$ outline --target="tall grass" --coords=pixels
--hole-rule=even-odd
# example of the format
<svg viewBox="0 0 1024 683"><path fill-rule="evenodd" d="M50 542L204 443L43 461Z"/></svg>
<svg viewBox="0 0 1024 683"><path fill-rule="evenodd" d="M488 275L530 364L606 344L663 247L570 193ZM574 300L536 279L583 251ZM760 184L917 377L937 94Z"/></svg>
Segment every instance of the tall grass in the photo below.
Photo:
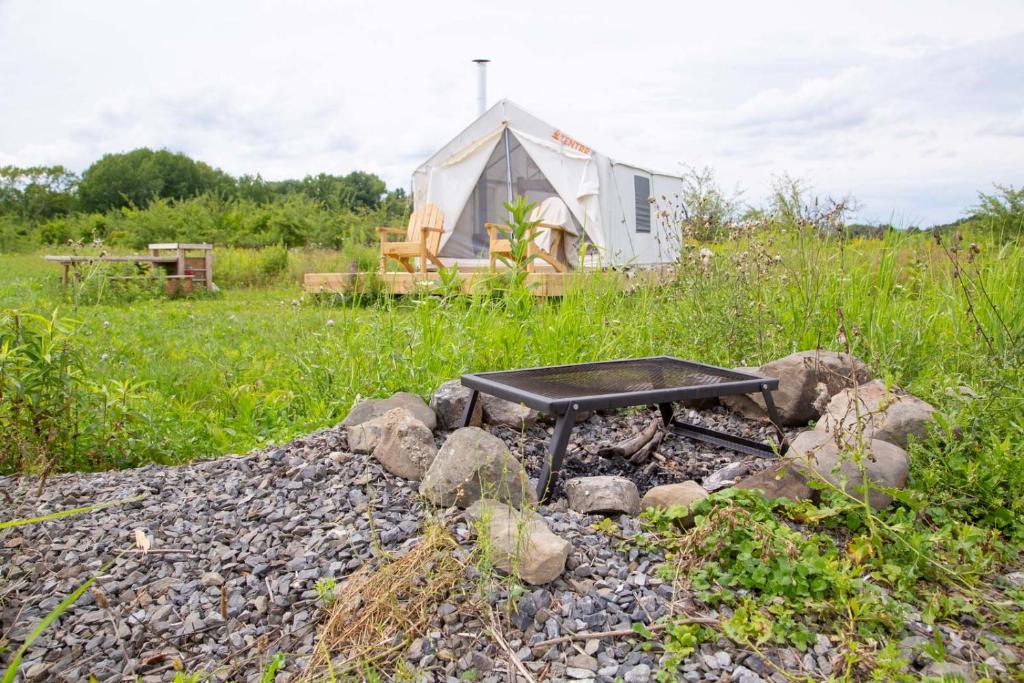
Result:
<svg viewBox="0 0 1024 683"><path fill-rule="evenodd" d="M355 243L344 245L341 251L321 248L303 247L290 249L277 245L261 249L237 248L217 248L214 253L215 259L214 272L216 284L223 287L265 287L269 285L301 285L304 274L312 272L329 272L372 271L379 265L377 248Z"/></svg>
<svg viewBox="0 0 1024 683"><path fill-rule="evenodd" d="M946 249L927 236L890 233L882 240L823 238L806 230L764 229L743 233L723 245L687 245L674 279L666 284L642 286L628 293L600 273L583 279L560 300L541 300L526 309L492 297L442 299L428 296L363 303L305 299L295 283L301 270L345 270L346 259L369 259L373 251L352 256L313 250L288 251L286 268L279 253L218 249L215 273L225 292L217 299L90 305L64 311L83 321L73 333L85 379L95 384L132 381L131 426L118 440L117 453L95 451L89 458L55 462L55 468L99 468L151 462L180 462L275 442L341 420L357 398L407 390L426 395L443 381L468 371L668 353L723 365L755 365L795 350L816 347L851 350L874 365L878 374L924 397L979 433L1004 435L1015 449L1021 444L1020 423L1003 410L1020 405L1021 384L1018 360L1024 319L1018 293L1024 290L1024 250L1016 243L1000 244L982 234L974 237L980 252L958 267L986 290L973 293L973 309ZM55 271L24 255L3 258L0 306L25 305L46 309L61 305ZM962 385L986 398L987 404L963 400ZM276 259L277 275L259 275L269 260ZM271 283L260 289L238 289L237 285Z"/></svg>

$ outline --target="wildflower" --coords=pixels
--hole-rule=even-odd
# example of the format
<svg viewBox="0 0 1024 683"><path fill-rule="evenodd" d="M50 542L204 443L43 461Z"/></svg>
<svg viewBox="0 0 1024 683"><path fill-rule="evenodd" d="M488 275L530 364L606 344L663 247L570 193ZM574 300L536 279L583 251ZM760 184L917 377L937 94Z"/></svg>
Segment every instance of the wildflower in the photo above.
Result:
<svg viewBox="0 0 1024 683"><path fill-rule="evenodd" d="M327 326L329 327L333 327L334 325L334 320L332 319L328 319L326 322Z"/></svg>
<svg viewBox="0 0 1024 683"><path fill-rule="evenodd" d="M108 329L110 327L110 323L108 320L104 320L102 324L102 325L104 329Z"/></svg>
<svg viewBox="0 0 1024 683"><path fill-rule="evenodd" d="M295 299L293 299L291 303L293 307L294 306L299 306L300 304L299 300Z"/></svg>
<svg viewBox="0 0 1024 683"><path fill-rule="evenodd" d="M100 361L103 362L107 361L109 357L110 356L106 353L103 353L100 358Z"/></svg>

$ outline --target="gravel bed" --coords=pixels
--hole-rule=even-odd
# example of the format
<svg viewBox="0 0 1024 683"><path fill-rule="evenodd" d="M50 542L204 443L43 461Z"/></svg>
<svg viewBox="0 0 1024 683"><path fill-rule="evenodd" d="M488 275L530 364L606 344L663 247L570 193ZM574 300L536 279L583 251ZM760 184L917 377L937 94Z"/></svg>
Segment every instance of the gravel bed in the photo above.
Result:
<svg viewBox="0 0 1024 683"><path fill-rule="evenodd" d="M44 614L109 561L117 558L86 594L30 647L21 669L26 680L79 681L92 674L99 680L171 681L177 667L208 671L214 680L257 680L275 652L287 653L279 681L300 672L324 614L315 587L318 578L340 579L386 552L400 552L414 543L425 513L413 484L384 472L372 457L349 454L343 429L327 429L263 451L175 467L149 466L132 470L53 476L37 499L37 479L0 478L0 494L8 508L5 520L140 495L143 499L71 517L0 532L0 629L13 651ZM640 530L636 518L616 517L620 539L597 531L591 525L602 518L567 510L557 488L551 504L539 509L553 531L573 544L565 573L551 584L516 594L518 611L508 611L510 581L491 584L483 598L505 616L504 641L537 680L612 681L617 678L632 683L654 680L659 654L642 650L638 641L624 638L537 644L569 634L624 628L657 620L672 606L693 607L654 574L661 557L621 542ZM653 413L646 411L594 416L575 428L563 476L620 474L636 481L640 488L690 479L701 481L733 463L753 472L767 461L668 436L658 450L664 459L639 466L595 456L597 446L623 438L646 425ZM464 593L439 606L426 633L414 641L405 657L426 681L454 681L471 669L480 681L511 681L509 657L486 633L478 613L466 608L483 586L470 569ZM760 657L723 639L703 646L682 666L682 680L733 681L787 680ZM809 653L786 649L769 653L778 667L825 678L834 666L832 646L824 636ZM541 423L521 433L506 428L493 428L536 474L550 425ZM765 429L717 408L688 415L706 425L762 439ZM452 515L455 538L468 547L473 543L467 523ZM149 553L136 549L140 532L149 540Z"/></svg>

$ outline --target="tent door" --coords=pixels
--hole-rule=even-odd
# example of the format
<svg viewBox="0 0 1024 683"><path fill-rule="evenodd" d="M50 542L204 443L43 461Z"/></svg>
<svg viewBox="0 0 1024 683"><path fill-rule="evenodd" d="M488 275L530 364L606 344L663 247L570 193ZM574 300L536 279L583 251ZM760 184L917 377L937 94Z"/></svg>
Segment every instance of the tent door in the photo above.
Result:
<svg viewBox="0 0 1024 683"><path fill-rule="evenodd" d="M451 237L441 251L441 256L451 258L480 259L487 258L489 243L484 223L507 223L509 218L503 203L513 201L516 196L525 196L529 201L537 203L558 194L513 133L506 128L501 140L495 147L470 197L457 220Z"/></svg>

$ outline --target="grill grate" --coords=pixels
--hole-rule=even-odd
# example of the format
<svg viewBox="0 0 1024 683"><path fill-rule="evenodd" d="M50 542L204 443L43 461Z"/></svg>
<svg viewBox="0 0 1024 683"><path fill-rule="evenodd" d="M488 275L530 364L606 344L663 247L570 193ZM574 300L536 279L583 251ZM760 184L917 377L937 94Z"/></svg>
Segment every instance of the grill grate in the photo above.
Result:
<svg viewBox="0 0 1024 683"><path fill-rule="evenodd" d="M676 389L756 379L749 375L666 357L661 357L581 364L577 365L484 373L479 376L487 380L552 400L569 399L607 394L635 393L666 389Z"/></svg>
<svg viewBox="0 0 1024 683"><path fill-rule="evenodd" d="M771 447L756 442L673 420L673 403L684 400L759 391L764 399L767 413L773 424L778 425L778 416L770 392L778 388L779 380L716 367L666 356L464 375L460 382L473 390L464 412L463 425L470 425L479 392L522 403L542 412L557 415L556 425L548 445L549 458L543 462L538 482L537 499L545 500L551 481L557 476L578 411L655 403L660 410L665 427L686 435L718 445L760 455L772 453ZM785 448L784 434L779 430L780 444Z"/></svg>

